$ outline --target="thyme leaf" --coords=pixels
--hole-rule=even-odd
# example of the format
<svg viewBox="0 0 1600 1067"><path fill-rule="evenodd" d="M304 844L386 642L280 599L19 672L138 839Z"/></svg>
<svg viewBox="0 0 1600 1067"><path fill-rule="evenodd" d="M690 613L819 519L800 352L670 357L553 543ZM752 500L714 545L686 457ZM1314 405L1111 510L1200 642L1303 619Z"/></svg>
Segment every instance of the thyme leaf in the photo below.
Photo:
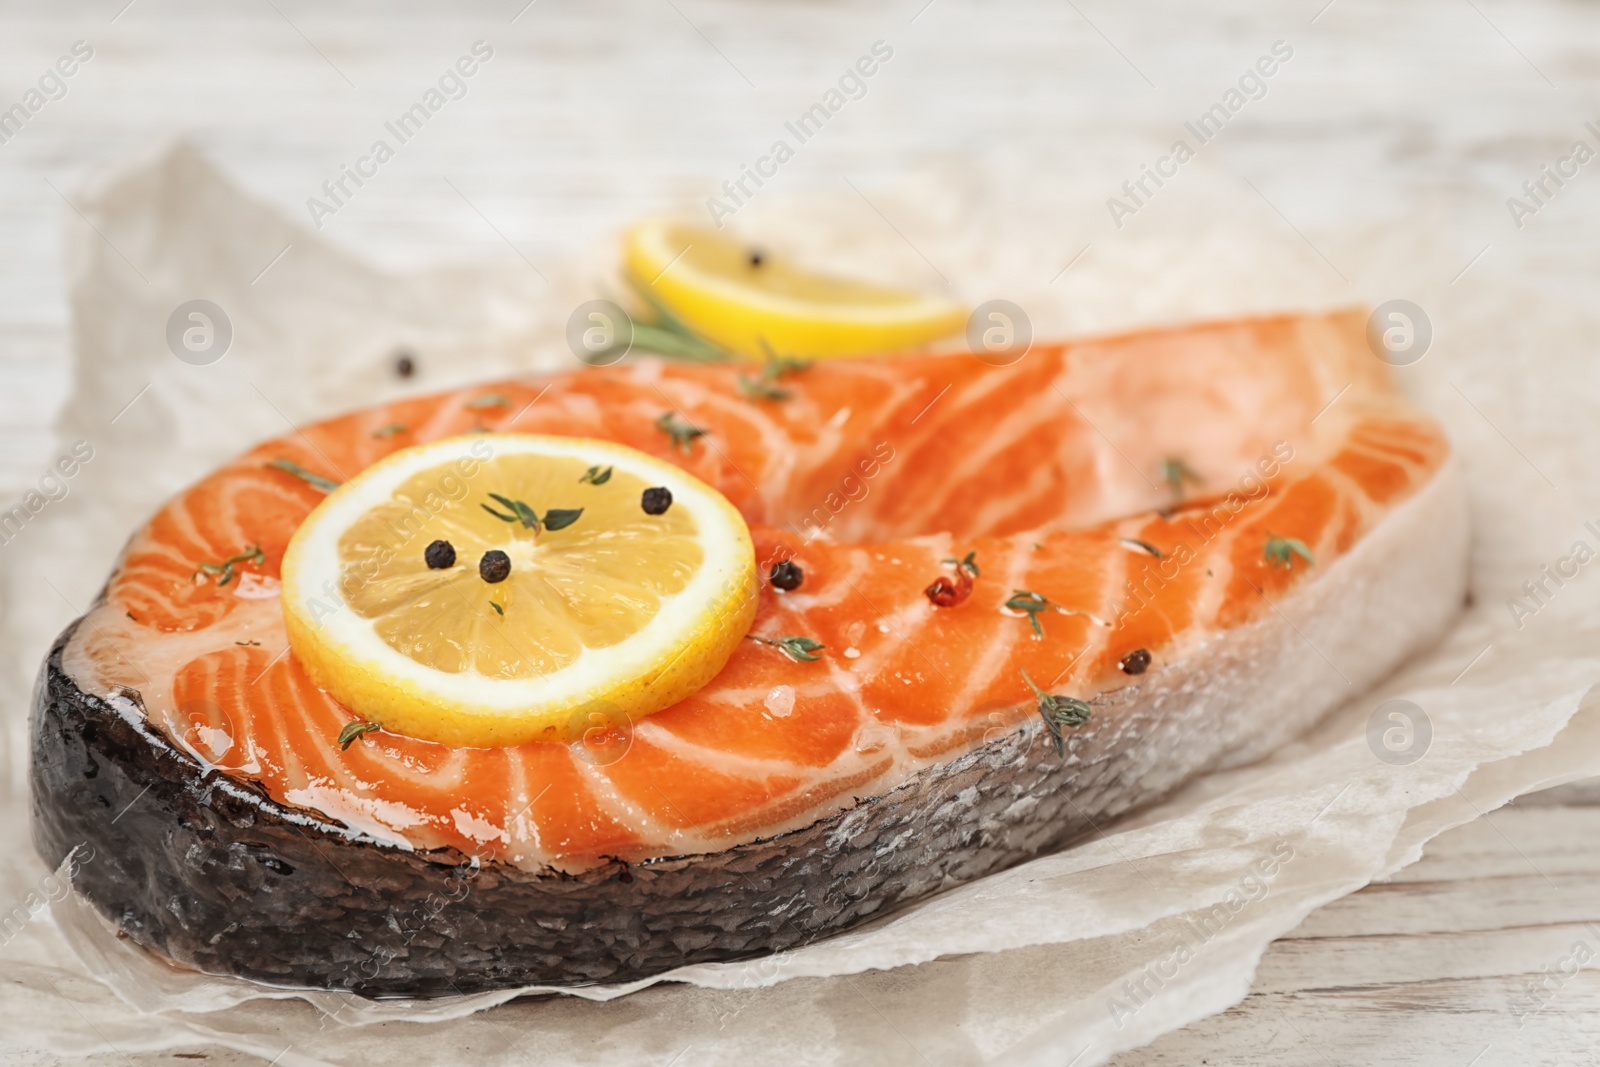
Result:
<svg viewBox="0 0 1600 1067"><path fill-rule="evenodd" d="M494 601L490 601L489 604L500 616L504 617L504 611L503 607Z"/></svg>
<svg viewBox="0 0 1600 1067"><path fill-rule="evenodd" d="M676 411L668 411L655 420L654 426L669 436L674 447L685 453L691 452L694 439L707 435L707 431L682 421Z"/></svg>
<svg viewBox="0 0 1600 1067"><path fill-rule="evenodd" d="M793 395L791 391L782 388L773 383L765 374L758 378L753 378L741 370L737 377L738 386L742 394L752 399L781 401L788 399Z"/></svg>
<svg viewBox="0 0 1600 1067"><path fill-rule="evenodd" d="M746 634L748 638L760 643L780 648L795 661L815 661L822 658L814 654L827 646L809 637L801 636L786 636L778 638L767 638L752 634Z"/></svg>
<svg viewBox="0 0 1600 1067"><path fill-rule="evenodd" d="M1293 555L1297 555L1304 559L1307 564L1314 564L1313 555L1302 540L1295 538L1284 538L1269 534L1264 547L1264 557L1274 567L1284 566L1293 569Z"/></svg>
<svg viewBox="0 0 1600 1067"><path fill-rule="evenodd" d="M228 585L235 576L234 568L235 564L248 563L259 565L265 563L265 556L259 545L250 544L239 554L217 563L201 563L194 573L196 577L203 572L221 576L217 583L218 587Z"/></svg>
<svg viewBox="0 0 1600 1067"><path fill-rule="evenodd" d="M1034 631L1036 639L1042 639L1044 634L1037 615L1054 607L1046 597L1035 592L1024 590L1014 590L1013 595L1004 602L1004 607L1013 611L1026 614Z"/></svg>
<svg viewBox="0 0 1600 1067"><path fill-rule="evenodd" d="M511 499L496 493L488 493L490 497L505 508L510 514L500 512L486 504L480 504L481 508L499 520L509 523L520 523L523 527L537 532L541 530L555 531L566 528L578 520L584 509L548 509L542 519L537 512L523 501Z"/></svg>
<svg viewBox="0 0 1600 1067"><path fill-rule="evenodd" d="M764 378L775 380L791 373L796 373L806 370L815 363L813 359L778 354L764 338L757 338L765 357L765 363L762 374Z"/></svg>
<svg viewBox="0 0 1600 1067"><path fill-rule="evenodd" d="M765 354L765 363L758 377L753 377L742 371L738 374L738 386L743 394L753 399L785 400L793 396L792 392L777 385L777 381L786 375L803 371L812 365L813 360L777 354L762 337L759 342Z"/></svg>
<svg viewBox="0 0 1600 1067"><path fill-rule="evenodd" d="M950 565L974 578L981 577L981 571L975 560L975 551L969 551L965 557L958 561L952 558L943 560L943 563Z"/></svg>
<svg viewBox="0 0 1600 1067"><path fill-rule="evenodd" d="M526 529L540 530L540 521L536 512L524 502L510 499L497 493L488 493L490 497L510 511L509 515L497 511L486 504L479 504L485 511L504 522L520 522Z"/></svg>
<svg viewBox="0 0 1600 1067"><path fill-rule="evenodd" d="M1179 457L1167 457L1161 463L1161 478L1167 483L1175 501L1182 501L1185 495L1184 484L1203 485L1203 479Z"/></svg>
<svg viewBox="0 0 1600 1067"><path fill-rule="evenodd" d="M613 466L600 467L596 465L588 468L579 480L580 484L602 485L611 478L613 471Z"/></svg>
<svg viewBox="0 0 1600 1067"><path fill-rule="evenodd" d="M380 726L376 723L361 721L353 721L344 726L338 736L337 742L342 750L347 750L354 741L366 734L379 730Z"/></svg>
<svg viewBox="0 0 1600 1067"><path fill-rule="evenodd" d="M287 459L279 457L269 462L267 466L287 473L326 493L330 493L339 487L340 483L313 473Z"/></svg>
<svg viewBox="0 0 1600 1067"><path fill-rule="evenodd" d="M548 509L542 519L545 530L554 531L563 529L573 524L583 513L583 508L575 509Z"/></svg>
<svg viewBox="0 0 1600 1067"><path fill-rule="evenodd" d="M476 397L466 403L465 407L470 410L477 410L508 406L510 402L508 398L499 394L485 394Z"/></svg>
<svg viewBox="0 0 1600 1067"><path fill-rule="evenodd" d="M408 431L409 427L402 423L391 423L376 430L370 435L376 439L384 439Z"/></svg>
<svg viewBox="0 0 1600 1067"><path fill-rule="evenodd" d="M1021 675L1037 697L1039 713L1051 735L1058 754L1064 756L1064 744L1061 726L1077 728L1090 720L1092 712L1090 705L1080 699L1046 693L1035 684L1025 669L1021 669Z"/></svg>

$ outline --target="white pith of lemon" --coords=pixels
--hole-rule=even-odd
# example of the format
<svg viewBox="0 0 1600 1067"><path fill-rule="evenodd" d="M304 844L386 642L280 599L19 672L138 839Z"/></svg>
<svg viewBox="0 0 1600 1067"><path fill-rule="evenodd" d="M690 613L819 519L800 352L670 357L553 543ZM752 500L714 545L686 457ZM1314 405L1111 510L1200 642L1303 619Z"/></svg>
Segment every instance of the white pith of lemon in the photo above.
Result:
<svg viewBox="0 0 1600 1067"><path fill-rule="evenodd" d="M751 624L757 599L754 551L744 519L720 493L678 468L626 446L582 438L478 433L401 450L334 490L304 521L289 543L282 565L282 606L293 652L314 681L358 716L398 733L459 746L479 747L576 739L597 723L633 720L676 703L715 677ZM582 508L581 517L558 530L503 521L483 508L515 514L490 494L526 504L536 515ZM479 574L482 556L493 549L510 557L510 576L492 583ZM673 503L661 516L644 512L641 494L652 486L669 489ZM448 540L456 553L454 565L435 570L424 559L428 544ZM601 485L583 478L590 467L612 472Z"/></svg>
<svg viewBox="0 0 1600 1067"><path fill-rule="evenodd" d="M769 354L802 357L839 357L909 350L961 331L968 311L960 304L914 291L826 275L803 269L764 249L753 264L751 246L725 233L666 220L650 220L631 229L624 237L624 267L639 290L705 338L733 352L759 359Z"/></svg>

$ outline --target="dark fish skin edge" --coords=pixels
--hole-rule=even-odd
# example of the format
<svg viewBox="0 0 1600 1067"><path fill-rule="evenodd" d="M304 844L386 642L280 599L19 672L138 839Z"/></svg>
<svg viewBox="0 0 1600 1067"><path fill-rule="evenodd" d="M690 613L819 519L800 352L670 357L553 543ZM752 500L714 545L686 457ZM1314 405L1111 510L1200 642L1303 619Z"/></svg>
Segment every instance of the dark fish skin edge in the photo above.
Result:
<svg viewBox="0 0 1600 1067"><path fill-rule="evenodd" d="M368 996L438 997L530 985L578 986L639 980L686 964L756 958L850 928L947 886L995 872L1060 846L1097 822L1169 791L1178 782L1130 753L1139 746L1096 743L1091 726L1068 733L1065 765L1038 721L916 775L902 786L796 831L714 853L606 866L578 875L531 872L490 860L474 870L471 858L453 849L413 852L359 835L315 811L278 804L254 782L210 771L143 722L136 725L105 701L79 690L60 664L71 626L54 644L37 683L32 720L33 835L38 853L55 868L75 846L92 845L93 859L75 868L74 886L133 941L180 966L282 986L344 990Z"/></svg>

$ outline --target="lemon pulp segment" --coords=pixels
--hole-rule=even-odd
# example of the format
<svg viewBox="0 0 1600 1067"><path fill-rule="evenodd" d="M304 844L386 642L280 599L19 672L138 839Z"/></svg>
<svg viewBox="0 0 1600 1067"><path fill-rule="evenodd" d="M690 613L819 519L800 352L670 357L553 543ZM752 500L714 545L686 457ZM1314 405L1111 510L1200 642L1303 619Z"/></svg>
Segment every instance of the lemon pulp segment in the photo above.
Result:
<svg viewBox="0 0 1600 1067"><path fill-rule="evenodd" d="M583 515L568 528L537 531L493 517L483 503L505 514L503 506L479 490L430 514L424 500L451 468L418 471L348 529L339 540L341 582L351 608L368 620L386 644L418 663L446 672L472 671L490 678L531 678L570 666L586 648L606 648L630 637L657 615L663 597L681 592L703 560L696 521L687 508L675 508L660 516L645 515L638 503L647 483L636 474L615 472L605 485L594 487L579 482L588 465L583 458L512 455L493 464L494 493L528 503L537 513L582 507ZM396 553L386 564L372 566L395 535L406 536L419 548L442 538L458 553L454 567L431 571L420 550ZM505 551L511 562L510 577L492 585L479 576L478 561L489 550Z"/></svg>
<svg viewBox="0 0 1600 1067"><path fill-rule="evenodd" d="M672 465L612 443L528 435L474 435L397 452L336 490L303 522L286 551L283 570L283 613L296 656L314 680L357 715L397 732L456 745L503 745L535 740L572 740L599 715L609 721L633 720L673 704L715 676L749 626L755 607L754 553L744 521L722 495ZM640 503L645 488L668 487L674 502L662 515L646 514ZM427 547L442 540L454 553L448 566L430 566ZM480 567L486 557L501 553L500 569ZM585 475L602 469L608 472L599 485Z"/></svg>

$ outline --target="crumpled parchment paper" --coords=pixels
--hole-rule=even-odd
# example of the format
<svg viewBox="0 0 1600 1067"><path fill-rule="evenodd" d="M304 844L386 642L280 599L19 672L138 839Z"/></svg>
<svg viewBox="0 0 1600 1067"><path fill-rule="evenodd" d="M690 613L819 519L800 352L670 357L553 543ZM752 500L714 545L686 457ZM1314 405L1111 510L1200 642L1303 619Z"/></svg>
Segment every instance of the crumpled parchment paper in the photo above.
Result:
<svg viewBox="0 0 1600 1067"><path fill-rule="evenodd" d="M569 310L603 290L609 248L542 281L527 274L460 271L401 278L379 274L244 196L185 144L166 145L75 197L89 225L71 222L76 387L59 425L62 452L85 440L94 454L0 553L4 589L5 865L0 872L0 1007L15 1046L102 1053L222 1045L286 1065L454 1061L467 1049L477 1063L784 1063L1094 1064L1243 998L1262 950L1315 908L1417 859L1427 839L1527 791L1599 773L1600 585L1580 572L1516 626L1505 601L1581 539L1600 545L1581 523L1596 480L1577 459L1600 435L1576 418L1597 391L1586 357L1598 330L1574 293L1523 286L1486 266L1456 289L1456 250L1433 246L1426 223L1318 236L1344 266L1348 286L1266 213L1241 214L1197 172L1190 195L1220 205L1098 246L1064 276L1029 238L1048 216L1048 198L1003 195L997 170L930 173L889 191L919 256L962 269L949 282L972 303L1001 293L1028 309L1038 336L1257 310L1412 298L1431 314L1433 350L1400 373L1405 387L1449 425L1465 460L1475 510L1474 604L1441 644L1265 762L1212 776L1069 850L947 892L869 927L763 961L687 967L658 980L513 1001L514 992L421 1003L290 992L170 970L118 938L34 857L26 829L26 696L49 639L92 600L126 534L166 496L238 450L293 424L410 391L575 364L562 339ZM869 274L923 271L907 252L829 222L831 202L821 195L764 205L749 224L808 252L847 254ZM197 297L223 307L234 333L227 355L203 366L177 360L165 340L172 309ZM1421 709L1426 724L1386 740L1378 705L1401 696ZM403 382L391 370L397 347L413 352L420 373Z"/></svg>

